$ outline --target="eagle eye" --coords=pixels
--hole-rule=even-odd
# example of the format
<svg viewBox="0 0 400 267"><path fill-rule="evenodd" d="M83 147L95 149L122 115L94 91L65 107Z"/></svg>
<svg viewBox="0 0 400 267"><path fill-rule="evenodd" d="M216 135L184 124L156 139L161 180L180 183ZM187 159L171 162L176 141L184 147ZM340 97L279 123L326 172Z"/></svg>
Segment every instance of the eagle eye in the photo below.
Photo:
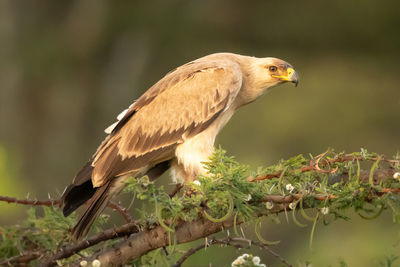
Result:
<svg viewBox="0 0 400 267"><path fill-rule="evenodd" d="M272 65L273 66L269 66L269 68L268 68L270 72L276 72L278 68L277 67Z"/></svg>

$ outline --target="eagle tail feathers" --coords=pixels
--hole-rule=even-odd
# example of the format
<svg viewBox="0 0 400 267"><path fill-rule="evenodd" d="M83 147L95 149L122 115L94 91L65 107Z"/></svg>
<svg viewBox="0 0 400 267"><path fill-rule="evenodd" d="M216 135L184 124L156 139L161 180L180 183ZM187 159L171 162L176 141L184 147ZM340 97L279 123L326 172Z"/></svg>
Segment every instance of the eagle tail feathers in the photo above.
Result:
<svg viewBox="0 0 400 267"><path fill-rule="evenodd" d="M112 186L110 182L106 184L96 189L97 189L92 197L88 202L89 207L85 211L74 228L72 229L71 238L73 240L78 240L83 237L86 236L95 220L105 208L109 201L113 196L116 192Z"/></svg>

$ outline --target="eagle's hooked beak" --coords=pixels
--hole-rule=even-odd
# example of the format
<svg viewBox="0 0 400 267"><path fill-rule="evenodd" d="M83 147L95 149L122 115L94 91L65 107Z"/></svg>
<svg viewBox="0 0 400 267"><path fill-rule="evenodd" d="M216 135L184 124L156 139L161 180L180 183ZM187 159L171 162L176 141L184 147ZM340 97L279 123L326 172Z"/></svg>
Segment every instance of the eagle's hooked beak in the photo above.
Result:
<svg viewBox="0 0 400 267"><path fill-rule="evenodd" d="M295 83L295 86L297 86L299 81L298 80L298 75L296 71L293 68L289 67L286 70L286 75L272 75L272 77L279 78L280 80L290 82Z"/></svg>

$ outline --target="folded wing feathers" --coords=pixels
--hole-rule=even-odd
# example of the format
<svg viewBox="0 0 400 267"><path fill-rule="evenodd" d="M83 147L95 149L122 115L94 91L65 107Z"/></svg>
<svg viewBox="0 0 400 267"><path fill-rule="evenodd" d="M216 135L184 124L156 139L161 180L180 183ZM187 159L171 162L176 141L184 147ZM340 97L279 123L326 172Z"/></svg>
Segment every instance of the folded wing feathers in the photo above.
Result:
<svg viewBox="0 0 400 267"><path fill-rule="evenodd" d="M207 63L201 62L197 64L193 63L179 68L168 74L151 88L131 106L117 117L118 121L106 129L106 133L110 134L106 143L99 148L94 158L93 164L97 178L93 177L94 184L99 185L107 181L109 175L120 175L116 169L125 161L141 158L148 153L152 155L150 159L157 163L158 157L164 156L167 151L162 148L172 149L176 145L184 141L185 136L192 136L206 129L220 114L226 110L233 101L241 87L241 72L236 63L232 62L221 64L217 62ZM124 172L128 171L124 163ZM144 167L135 164L135 168ZM161 155L154 151L160 151Z"/></svg>

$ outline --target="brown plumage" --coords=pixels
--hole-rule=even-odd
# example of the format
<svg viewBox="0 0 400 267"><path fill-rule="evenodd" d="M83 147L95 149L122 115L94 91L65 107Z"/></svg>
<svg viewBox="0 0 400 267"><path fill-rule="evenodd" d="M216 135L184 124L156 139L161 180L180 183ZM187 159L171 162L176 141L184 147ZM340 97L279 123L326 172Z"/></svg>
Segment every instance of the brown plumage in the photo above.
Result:
<svg viewBox="0 0 400 267"><path fill-rule="evenodd" d="M218 133L238 108L255 100L273 86L289 81L297 84L298 78L296 73L288 63L276 58L256 58L227 53L217 53L195 60L173 70L149 89L122 114L118 117L119 121L105 130L108 135L89 161L76 176L71 185L67 187L62 197L65 217L87 201L89 205L78 223L73 230L72 237L77 239L87 234L93 221L102 211L112 196L123 188L125 179L130 176L138 176L147 174L150 178L155 179L171 166L173 178L178 182L192 182L199 173L205 173L201 162L207 161L212 152L215 138Z"/></svg>

